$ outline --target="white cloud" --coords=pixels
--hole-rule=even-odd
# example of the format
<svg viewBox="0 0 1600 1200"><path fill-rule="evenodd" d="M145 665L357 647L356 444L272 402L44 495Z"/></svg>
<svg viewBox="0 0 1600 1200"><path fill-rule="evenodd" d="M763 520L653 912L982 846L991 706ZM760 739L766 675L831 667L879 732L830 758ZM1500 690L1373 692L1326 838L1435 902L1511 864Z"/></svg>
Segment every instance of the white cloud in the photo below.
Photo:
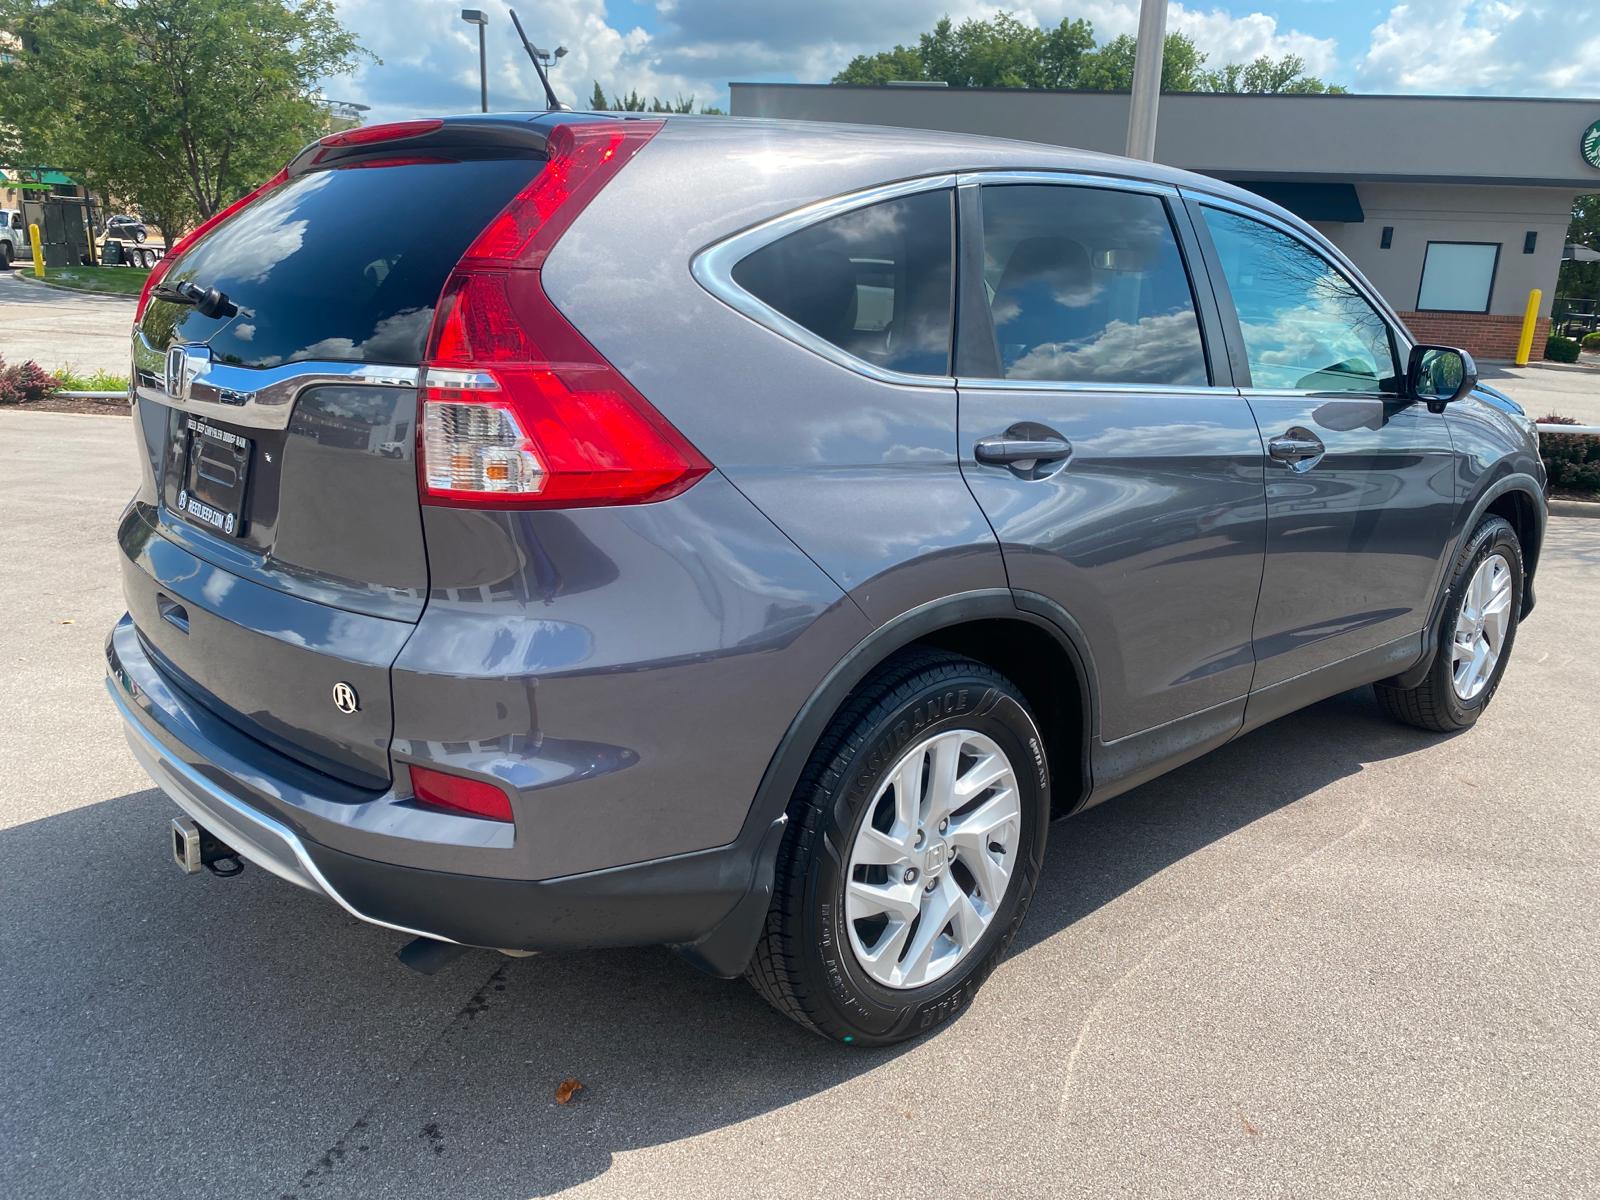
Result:
<svg viewBox="0 0 1600 1200"><path fill-rule="evenodd" d="M662 26L654 32L611 24L604 0L571 0L522 12L530 38L547 49L563 43L570 50L551 74L561 99L582 107L597 79L609 94L636 89L645 96L694 96L699 104L727 104L727 84L734 80L827 81L855 55L913 42L947 13L958 23L970 17L989 18L1002 9L1049 27L1068 17L1089 19L1100 41L1136 30L1137 0L1036 0L1008 5L966 0L815 0L805 5L746 0L657 0ZM373 105L372 121L476 109L478 97L477 31L459 20L459 5L438 0L336 0L342 18L383 62L327 84L327 95ZM1313 73L1330 74L1337 63L1334 42L1280 29L1275 18L1259 12L1242 17L1174 4L1168 26L1194 36L1212 66L1269 55L1299 54ZM502 6L487 4L491 109L543 108L542 93Z"/></svg>
<svg viewBox="0 0 1600 1200"><path fill-rule="evenodd" d="M542 46L566 45L569 51L552 73L557 92L567 103L584 106L597 79L609 95L634 89L646 96L686 96L725 107L730 80L827 81L854 56L914 41L946 13L956 22L1006 11L1048 27L1067 17L1087 19L1101 42L1137 29L1138 0L815 0L802 4L762 0L656 0L659 27L652 31L618 20L601 0L570 0L560 5L523 6L530 38ZM1192 36L1212 67L1268 56L1299 55L1310 73L1368 91L1528 94L1600 94L1600 35L1581 26L1582 7L1548 0L1412 0L1393 7L1371 32L1355 18L1342 56L1337 42L1289 28L1268 12L1234 13L1200 3L1171 5L1168 28ZM341 16L385 63L327 84L328 96L370 103L373 121L476 109L478 97L477 31L461 22L455 0L336 0ZM488 34L491 108L543 108L542 94L501 3L490 3Z"/></svg>
<svg viewBox="0 0 1600 1200"><path fill-rule="evenodd" d="M1586 30L1580 9L1552 3L1516 3L1503 0L1414 0L1395 6L1374 30L1356 76L1361 91L1520 95L1593 95L1600 91L1600 36Z"/></svg>

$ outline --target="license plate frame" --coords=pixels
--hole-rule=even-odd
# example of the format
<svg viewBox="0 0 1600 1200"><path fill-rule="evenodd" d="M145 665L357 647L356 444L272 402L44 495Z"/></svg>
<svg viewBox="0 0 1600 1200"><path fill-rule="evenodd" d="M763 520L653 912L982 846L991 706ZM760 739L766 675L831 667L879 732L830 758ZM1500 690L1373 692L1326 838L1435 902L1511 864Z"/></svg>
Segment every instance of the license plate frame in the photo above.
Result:
<svg viewBox="0 0 1600 1200"><path fill-rule="evenodd" d="M180 515L203 528L230 538L242 537L245 525L244 515L253 449L253 439L199 417L185 416L183 468L177 502Z"/></svg>

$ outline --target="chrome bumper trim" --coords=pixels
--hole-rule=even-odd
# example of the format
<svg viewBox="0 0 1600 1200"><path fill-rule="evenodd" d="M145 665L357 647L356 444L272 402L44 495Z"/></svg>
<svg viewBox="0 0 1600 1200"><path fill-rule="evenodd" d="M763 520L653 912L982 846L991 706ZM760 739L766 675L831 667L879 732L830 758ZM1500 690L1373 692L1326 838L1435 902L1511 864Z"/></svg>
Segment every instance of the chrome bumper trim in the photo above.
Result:
<svg viewBox="0 0 1600 1200"><path fill-rule="evenodd" d="M325 878L294 831L222 789L176 757L155 738L126 701L115 679L108 675L105 685L123 720L124 732L136 759L158 786L186 813L245 858L278 877L329 898L355 918L370 924L412 936L453 943L456 939L388 922L365 914L349 903Z"/></svg>

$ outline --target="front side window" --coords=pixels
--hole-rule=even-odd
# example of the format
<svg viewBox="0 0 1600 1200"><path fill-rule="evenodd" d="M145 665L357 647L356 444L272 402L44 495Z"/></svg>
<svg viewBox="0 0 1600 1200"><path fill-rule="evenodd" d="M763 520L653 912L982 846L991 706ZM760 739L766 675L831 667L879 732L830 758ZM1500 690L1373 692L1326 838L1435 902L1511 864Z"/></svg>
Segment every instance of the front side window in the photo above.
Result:
<svg viewBox="0 0 1600 1200"><path fill-rule="evenodd" d="M981 197L985 283L1004 378L1089 383L1124 383L1175 386L1205 386L1209 382L1201 334L1186 269L1163 200L1150 194L1061 185L997 184L984 186Z"/></svg>
<svg viewBox="0 0 1600 1200"><path fill-rule="evenodd" d="M1238 317L1253 383L1255 388L1373 393L1394 390L1397 385L1394 353L1387 323L1347 277L1298 240L1266 224L1237 214L1207 207L1203 210Z"/></svg>
<svg viewBox="0 0 1600 1200"><path fill-rule="evenodd" d="M819 221L749 254L732 269L734 283L796 324L856 358L900 373L943 376L950 373L954 236L952 191L941 189L884 201Z"/></svg>

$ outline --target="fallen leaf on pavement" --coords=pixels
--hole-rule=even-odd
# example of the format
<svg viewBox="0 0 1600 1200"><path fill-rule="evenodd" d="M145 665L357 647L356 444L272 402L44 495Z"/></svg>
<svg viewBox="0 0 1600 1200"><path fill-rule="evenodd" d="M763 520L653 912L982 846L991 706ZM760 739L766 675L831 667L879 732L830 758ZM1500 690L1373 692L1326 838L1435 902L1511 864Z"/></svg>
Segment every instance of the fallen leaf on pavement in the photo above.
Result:
<svg viewBox="0 0 1600 1200"><path fill-rule="evenodd" d="M560 1083L555 1092L555 1098L558 1104L564 1105L569 1103L576 1092L582 1089L584 1085L575 1078L568 1078Z"/></svg>
<svg viewBox="0 0 1600 1200"><path fill-rule="evenodd" d="M1255 1136L1260 1136L1260 1130L1252 1124L1241 1111L1238 1115L1244 1130L1248 1135Z"/></svg>

